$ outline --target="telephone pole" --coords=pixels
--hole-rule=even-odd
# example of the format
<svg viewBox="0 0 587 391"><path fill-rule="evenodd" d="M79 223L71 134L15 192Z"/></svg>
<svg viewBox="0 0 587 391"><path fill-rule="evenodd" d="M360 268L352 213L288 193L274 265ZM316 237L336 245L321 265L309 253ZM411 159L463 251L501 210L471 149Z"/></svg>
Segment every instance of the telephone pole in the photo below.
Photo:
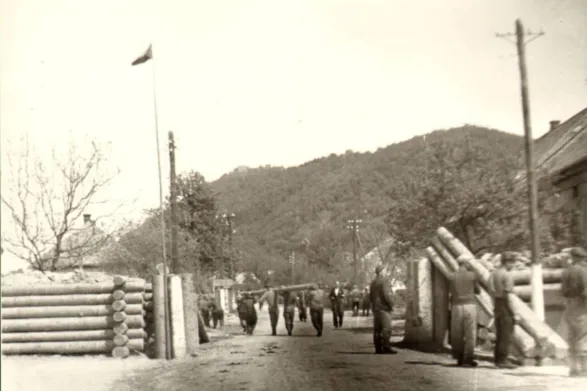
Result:
<svg viewBox="0 0 587 391"><path fill-rule="evenodd" d="M291 265L291 281L292 285L295 284L295 262L296 264L295 255L295 251L292 251L289 257L289 262Z"/></svg>
<svg viewBox="0 0 587 391"><path fill-rule="evenodd" d="M171 251L172 271L177 274L180 272L179 268L178 245L177 241L178 237L177 207L177 184L175 164L175 146L173 132L169 130L168 134L169 142L170 175L170 193L171 215Z"/></svg>
<svg viewBox="0 0 587 391"><path fill-rule="evenodd" d="M359 224L363 221L359 219L355 219L353 220L348 220L349 225L347 227L352 233L353 253L354 281L355 285L357 283L358 275L358 270L357 247L357 235L359 231Z"/></svg>
<svg viewBox="0 0 587 391"><path fill-rule="evenodd" d="M228 236L228 248L230 260L230 269L229 274L230 272L229 278L235 278L235 267L234 263L233 244L233 218L236 216L232 213L227 213L225 216L227 222Z"/></svg>
<svg viewBox="0 0 587 391"><path fill-rule="evenodd" d="M525 53L525 45L531 41L543 35L545 32L533 33L529 31L525 33L521 20L517 19L515 24L516 34L496 34L499 38L504 38L515 35L519 65L522 109L525 138L525 153L527 173L527 194L530 207L529 210L529 229L531 234L532 274L531 281L532 291L531 302L533 310L541 321L544 321L545 315L543 290L542 267L540 260L540 245L537 228L538 218L538 206L537 187L535 173L535 163L533 153L533 139L532 135L527 73ZM525 40L526 35L529 39Z"/></svg>

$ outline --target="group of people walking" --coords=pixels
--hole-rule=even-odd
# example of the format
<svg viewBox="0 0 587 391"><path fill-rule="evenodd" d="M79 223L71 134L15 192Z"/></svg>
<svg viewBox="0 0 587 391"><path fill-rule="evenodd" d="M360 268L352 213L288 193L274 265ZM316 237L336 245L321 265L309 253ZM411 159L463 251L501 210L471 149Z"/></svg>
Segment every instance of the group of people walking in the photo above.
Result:
<svg viewBox="0 0 587 391"><path fill-rule="evenodd" d="M252 294L244 292L238 301L237 310L243 331L248 335L252 335L258 320L255 306L258 302L259 310L267 303L272 335L277 335L277 326L279 318L279 295L283 300L283 316L286 329L289 336L293 334L295 311L297 306L300 322L307 322L307 309L309 308L310 318L318 337L322 337L324 326L323 321L326 295L325 286L321 283L310 286L309 290L297 293L284 290L276 290L272 285L267 285L265 291L257 302ZM353 316L359 316L359 306L363 304L363 315L368 315L372 308L374 321L373 326L373 340L376 354L393 354L397 353L391 346L390 340L392 331L391 327L393 306L391 283L384 275L385 266L380 265L375 268L376 276L369 288L361 292L355 285L350 294L353 307ZM343 326L346 300L345 292L338 281L328 294L332 311L334 328L339 328Z"/></svg>
<svg viewBox="0 0 587 391"><path fill-rule="evenodd" d="M561 290L567 306L563 320L568 324L568 335L570 376L578 376L587 377L587 251L578 246L569 250L571 260L562 277ZM479 291L476 275L470 268L467 257L462 256L457 259L460 268L451 276L451 291L452 301L450 335L453 356L459 365L476 367L477 363L473 358L477 335L476 305L475 296ZM511 300L514 294L514 282L511 272L517 260L515 252L503 252L501 259L501 265L493 271L489 281L489 290L493 297L496 338L494 352L494 363L499 368L513 369L517 366L507 360L515 326L519 321Z"/></svg>

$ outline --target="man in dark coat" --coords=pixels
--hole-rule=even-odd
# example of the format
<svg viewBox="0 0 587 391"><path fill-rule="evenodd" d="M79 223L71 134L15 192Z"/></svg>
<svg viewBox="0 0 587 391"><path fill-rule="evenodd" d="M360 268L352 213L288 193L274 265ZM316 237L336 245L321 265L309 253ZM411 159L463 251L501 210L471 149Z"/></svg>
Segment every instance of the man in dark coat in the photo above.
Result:
<svg viewBox="0 0 587 391"><path fill-rule="evenodd" d="M247 332L247 310L245 305L244 304L244 300L245 294L244 294L237 299L237 312L239 317L239 321L242 328L243 328L243 332Z"/></svg>
<svg viewBox="0 0 587 391"><path fill-rule="evenodd" d="M358 289L357 285L354 285L352 290L350 294L352 301L352 307L353 315L351 316L355 317L359 316L359 307L361 303L362 295L361 291Z"/></svg>
<svg viewBox="0 0 587 391"><path fill-rule="evenodd" d="M223 327L224 325L224 311L221 307L217 306L213 301L209 303L209 305L210 313L212 317L213 327L215 329L218 327Z"/></svg>
<svg viewBox="0 0 587 391"><path fill-rule="evenodd" d="M243 296L242 303L245 311L245 331L247 335L252 335L256 326L257 322L257 315L255 307L255 300L253 296L247 293Z"/></svg>
<svg viewBox="0 0 587 391"><path fill-rule="evenodd" d="M308 301L310 308L310 314L312 323L317 332L317 336L320 337L322 336L323 326L324 302L323 304L325 293L322 284L318 284L317 288L316 286L311 286L310 291L308 295Z"/></svg>
<svg viewBox="0 0 587 391"><path fill-rule="evenodd" d="M339 281L336 281L336 285L332 289L330 293L329 298L331 302L333 315L333 323L335 328L342 327L343 323L344 311L344 293L343 289L340 285Z"/></svg>
<svg viewBox="0 0 587 391"><path fill-rule="evenodd" d="M201 295L199 301L199 307L205 326L209 328L211 327L210 321L211 319L209 304L210 301L207 299L205 295Z"/></svg>
<svg viewBox="0 0 587 391"><path fill-rule="evenodd" d="M307 320L306 297L306 293L305 291L301 291L298 295L296 301L296 303L298 308L299 320L302 322L306 322Z"/></svg>
<svg viewBox="0 0 587 391"><path fill-rule="evenodd" d="M374 327L373 338L376 354L396 354L397 352L392 349L390 339L392 335L392 318L393 302L390 282L382 273L386 268L382 265L378 265L375 270L376 275L375 279L371 282L370 289L370 299L372 306L374 321Z"/></svg>
<svg viewBox="0 0 587 391"><path fill-rule="evenodd" d="M371 307L370 296L369 289L365 288L363 292L362 301L362 315L365 316L369 316Z"/></svg>

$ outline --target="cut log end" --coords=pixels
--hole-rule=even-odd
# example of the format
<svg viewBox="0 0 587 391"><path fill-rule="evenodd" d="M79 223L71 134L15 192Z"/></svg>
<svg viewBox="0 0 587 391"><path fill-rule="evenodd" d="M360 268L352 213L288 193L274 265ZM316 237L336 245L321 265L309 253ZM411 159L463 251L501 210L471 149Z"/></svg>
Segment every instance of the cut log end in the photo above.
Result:
<svg viewBox="0 0 587 391"><path fill-rule="evenodd" d="M115 290L112 294L113 299L116 300L120 300L124 299L125 295L125 292L122 290Z"/></svg>
<svg viewBox="0 0 587 391"><path fill-rule="evenodd" d="M128 336L118 334L114 336L113 341L114 343L117 347L124 346L128 343L129 339Z"/></svg>
<svg viewBox="0 0 587 391"><path fill-rule="evenodd" d="M112 307L115 311L119 312L125 309L126 305L126 302L123 300L117 300L112 303Z"/></svg>
<svg viewBox="0 0 587 391"><path fill-rule="evenodd" d="M119 276L115 276L113 279L113 282L115 286L120 287L118 286L123 286L126 282L126 280L124 278Z"/></svg>
<svg viewBox="0 0 587 391"><path fill-rule="evenodd" d="M113 315L113 320L116 322L123 322L127 317L126 313L122 312L115 312Z"/></svg>
<svg viewBox="0 0 587 391"><path fill-rule="evenodd" d="M115 334L121 334L119 335L126 334L129 328L128 325L124 323L121 323L113 326L113 330Z"/></svg>
<svg viewBox="0 0 587 391"><path fill-rule="evenodd" d="M121 359L126 358L130 356L130 349L127 347L123 347L117 346L119 347L115 347L112 351L112 357Z"/></svg>

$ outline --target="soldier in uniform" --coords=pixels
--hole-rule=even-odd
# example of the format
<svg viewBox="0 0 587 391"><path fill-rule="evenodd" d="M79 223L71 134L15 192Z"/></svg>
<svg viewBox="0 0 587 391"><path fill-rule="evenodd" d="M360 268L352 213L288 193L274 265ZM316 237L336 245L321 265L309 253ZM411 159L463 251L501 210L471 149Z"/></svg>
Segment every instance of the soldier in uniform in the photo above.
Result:
<svg viewBox="0 0 587 391"><path fill-rule="evenodd" d="M295 293L287 291L284 291L282 294L284 302L284 310L283 314L285 325L287 331L289 336L291 336L293 332L293 327L295 315L296 297Z"/></svg>
<svg viewBox="0 0 587 391"><path fill-rule="evenodd" d="M268 305L268 311L270 318L271 327L273 336L277 335L276 334L276 329L278 321L278 296L274 289L273 289L271 285L267 284L265 293L260 297L259 302L259 309L261 309L265 301Z"/></svg>
<svg viewBox="0 0 587 391"><path fill-rule="evenodd" d="M209 302L205 295L201 295L199 301L199 307L205 326L209 328L211 327L210 322L211 317L210 315Z"/></svg>
<svg viewBox="0 0 587 391"><path fill-rule="evenodd" d="M499 368L512 369L517 367L512 363L507 361L516 321L516 317L510 302L510 297L513 293L514 284L511 272L515 264L517 254L507 251L502 254L501 262L501 266L495 269L492 274L490 280L490 284L494 299L494 311L496 335L494 357L495 365Z"/></svg>
<svg viewBox="0 0 587 391"><path fill-rule="evenodd" d="M342 327L343 323L344 311L344 294L343 289L340 285L339 281L336 281L336 285L331 291L329 297L331 301L332 308L333 314L333 322L335 328Z"/></svg>
<svg viewBox="0 0 587 391"><path fill-rule="evenodd" d="M350 294L352 301L352 305L353 317L357 317L359 314L359 308L361 303L362 295L360 291L357 286L358 285L354 285L352 290Z"/></svg>
<svg viewBox="0 0 587 391"><path fill-rule="evenodd" d="M215 330L218 326L223 327L224 323L224 310L220 307L218 307L212 300L209 304L209 308L211 316L212 316L213 327Z"/></svg>
<svg viewBox="0 0 587 391"><path fill-rule="evenodd" d="M369 290L368 287L364 289L362 297L362 312L363 316L369 316L371 307L370 296Z"/></svg>
<svg viewBox="0 0 587 391"><path fill-rule="evenodd" d="M570 369L569 375L575 377L587 377L587 251L580 247L575 247L570 250L572 262L563 273L561 284L562 293L565 298L567 303L567 307L564 318L568 326L569 363Z"/></svg>
<svg viewBox="0 0 587 391"><path fill-rule="evenodd" d="M376 276L370 286L370 299L372 306L374 321L374 328L373 337L376 354L395 354L398 352L392 349L390 339L392 335L392 316L393 304L391 288L391 283L382 273L386 268L382 265L378 265L375 270Z"/></svg>
<svg viewBox="0 0 587 391"><path fill-rule="evenodd" d="M461 256L457 259L460 268L453 274L451 279L452 285L452 309L450 325L450 331L452 351L453 357L456 358L459 366L467 365L475 368L478 364L474 359L474 349L476 344L477 332L477 326L476 301L475 294L479 294L479 290L475 273L468 269L467 257Z"/></svg>
<svg viewBox="0 0 587 391"><path fill-rule="evenodd" d="M324 305L323 301L325 293L323 287L323 286L320 282L316 288L313 284L310 288L310 291L308 295L308 300L310 308L310 314L312 323L317 332L317 336L319 337L322 335L323 327Z"/></svg>

